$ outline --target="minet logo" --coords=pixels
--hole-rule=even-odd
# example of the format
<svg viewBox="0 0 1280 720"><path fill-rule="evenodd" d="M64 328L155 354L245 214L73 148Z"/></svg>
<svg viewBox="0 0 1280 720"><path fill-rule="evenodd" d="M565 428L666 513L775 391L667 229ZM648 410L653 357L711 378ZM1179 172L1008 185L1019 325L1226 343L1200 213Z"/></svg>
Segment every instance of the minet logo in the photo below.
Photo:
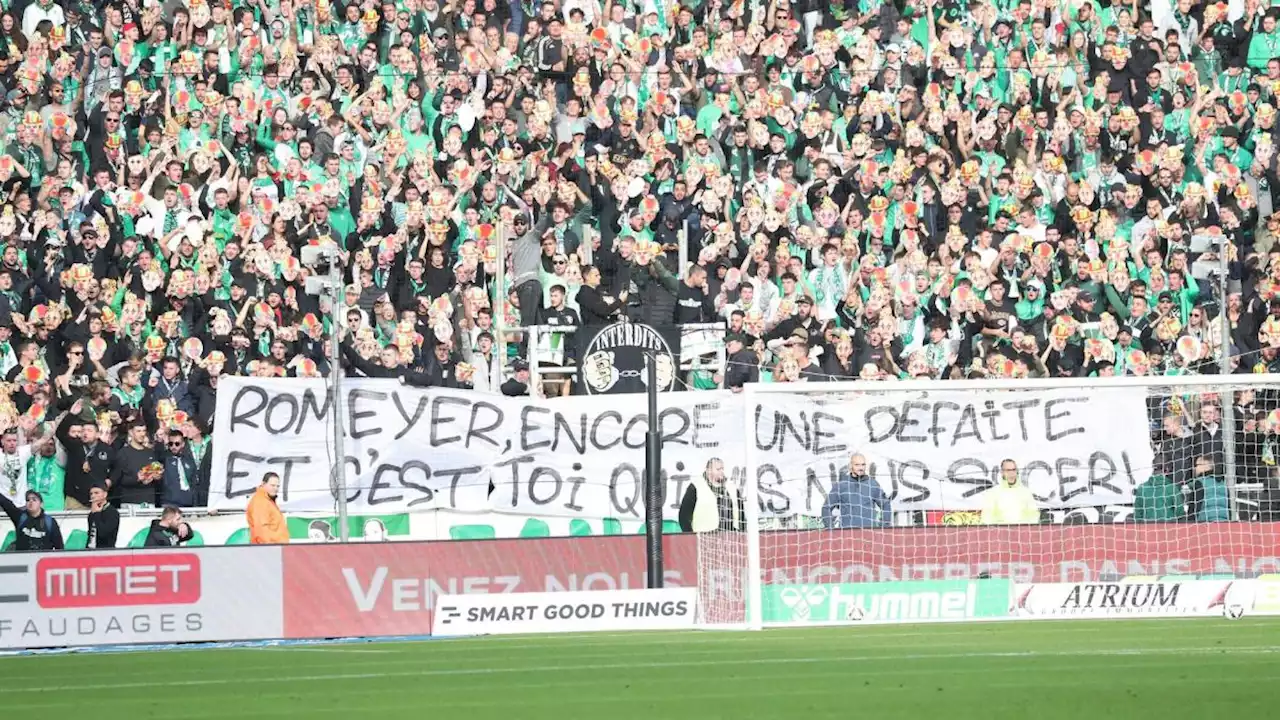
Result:
<svg viewBox="0 0 1280 720"><path fill-rule="evenodd" d="M40 607L48 609L84 608L114 606L187 605L197 603L201 596L200 558L194 553L149 553L144 555L72 556L41 558L36 565L36 598Z"/></svg>

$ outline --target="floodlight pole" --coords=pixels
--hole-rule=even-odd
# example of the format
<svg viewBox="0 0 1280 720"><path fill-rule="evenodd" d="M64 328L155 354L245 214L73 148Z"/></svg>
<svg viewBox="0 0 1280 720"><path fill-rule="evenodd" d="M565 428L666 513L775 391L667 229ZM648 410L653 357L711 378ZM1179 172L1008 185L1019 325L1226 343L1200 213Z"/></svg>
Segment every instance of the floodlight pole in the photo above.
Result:
<svg viewBox="0 0 1280 720"><path fill-rule="evenodd" d="M334 452L335 456L332 471L332 485L337 496L338 534L341 543L349 542L347 490L342 409L342 382L344 374L341 365L340 331L344 310L344 288L342 280L342 269L336 251L330 258L329 280L331 296L330 399L330 405L333 422L332 427Z"/></svg>
<svg viewBox="0 0 1280 720"><path fill-rule="evenodd" d="M646 435L645 499L647 566L647 587L651 589L662 589L664 582L662 534L663 530L663 485L661 475L661 422L658 408L657 357L655 353L647 353L647 376L648 428Z"/></svg>

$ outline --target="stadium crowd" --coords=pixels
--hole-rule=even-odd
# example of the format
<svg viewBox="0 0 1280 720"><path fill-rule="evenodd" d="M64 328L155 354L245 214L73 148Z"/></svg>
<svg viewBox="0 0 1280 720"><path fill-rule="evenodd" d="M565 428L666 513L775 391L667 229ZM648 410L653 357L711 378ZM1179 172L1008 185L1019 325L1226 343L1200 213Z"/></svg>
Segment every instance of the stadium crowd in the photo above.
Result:
<svg viewBox="0 0 1280 720"><path fill-rule="evenodd" d="M1035 0L798 0L384 0L165 0L12 0L0 16L0 307L0 492L19 502L26 488L42 491L47 510L103 503L202 506L209 482L210 425L221 375L316 376L328 373L331 336L349 373L518 395L561 391L530 380L526 335L505 328L599 325L621 317L656 324L724 323L725 363L687 376L689 388L835 379L1152 375L1280 371L1280 186L1274 149L1280 88L1280 10L1262 2ZM321 299L307 292L301 248L337 245L349 311L335 334ZM1277 441L1271 407L1236 405L1242 424L1266 446ZM1199 407L1154 418L1157 431L1191 435ZM1225 317L1230 368L1218 367Z"/></svg>

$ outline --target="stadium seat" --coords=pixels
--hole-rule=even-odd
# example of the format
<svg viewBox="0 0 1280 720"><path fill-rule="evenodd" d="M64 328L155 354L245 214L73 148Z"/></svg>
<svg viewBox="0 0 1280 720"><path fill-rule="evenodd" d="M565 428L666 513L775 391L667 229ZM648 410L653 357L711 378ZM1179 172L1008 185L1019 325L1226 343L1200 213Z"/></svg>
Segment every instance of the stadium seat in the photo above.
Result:
<svg viewBox="0 0 1280 720"><path fill-rule="evenodd" d="M68 550L81 550L86 548L88 540L88 535L86 531L77 529L72 531L64 540L64 547Z"/></svg>
<svg viewBox="0 0 1280 720"><path fill-rule="evenodd" d="M521 531L519 537L524 538L539 538L550 537L551 534L549 525L545 521L534 518L529 518L526 522Z"/></svg>
<svg viewBox="0 0 1280 720"><path fill-rule="evenodd" d="M458 525L456 526L451 526L449 531L451 539L458 540L470 540L493 539L496 537L496 532L494 527L490 525Z"/></svg>

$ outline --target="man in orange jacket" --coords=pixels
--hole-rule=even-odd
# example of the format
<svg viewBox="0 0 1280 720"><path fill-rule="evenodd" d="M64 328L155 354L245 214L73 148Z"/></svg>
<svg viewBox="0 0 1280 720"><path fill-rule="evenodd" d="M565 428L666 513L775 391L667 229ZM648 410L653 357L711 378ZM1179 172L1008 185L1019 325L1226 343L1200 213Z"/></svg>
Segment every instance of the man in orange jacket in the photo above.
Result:
<svg viewBox="0 0 1280 720"><path fill-rule="evenodd" d="M280 477L275 473L267 473L247 505L246 518L250 533L250 544L287 544L289 540L288 529L283 515L278 506L277 501L280 485Z"/></svg>

